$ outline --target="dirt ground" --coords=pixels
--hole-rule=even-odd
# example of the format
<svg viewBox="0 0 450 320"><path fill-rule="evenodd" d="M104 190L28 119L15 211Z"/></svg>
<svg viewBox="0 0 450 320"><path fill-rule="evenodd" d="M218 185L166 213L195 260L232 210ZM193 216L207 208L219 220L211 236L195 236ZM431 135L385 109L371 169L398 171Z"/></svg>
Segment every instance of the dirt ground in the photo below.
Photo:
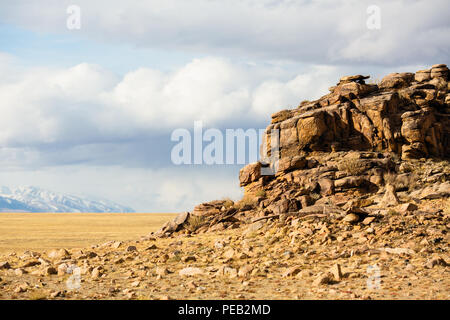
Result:
<svg viewBox="0 0 450 320"><path fill-rule="evenodd" d="M0 213L0 253L7 253L11 251L42 250L65 248L69 249L80 248L112 240L129 240L138 238L142 235L158 229L163 223L173 218L175 214L135 213Z"/></svg>
<svg viewBox="0 0 450 320"><path fill-rule="evenodd" d="M0 255L0 299L450 299L450 283L448 247L448 213L426 214L421 217L413 214L395 214L391 209L388 214L378 216L372 223L348 224L342 221L331 221L321 218L311 217L287 223L276 220L261 221L249 226L212 233L186 234L171 238L158 238L144 237L139 240L125 241L112 241L82 249L41 250L36 252L19 250L14 253Z"/></svg>

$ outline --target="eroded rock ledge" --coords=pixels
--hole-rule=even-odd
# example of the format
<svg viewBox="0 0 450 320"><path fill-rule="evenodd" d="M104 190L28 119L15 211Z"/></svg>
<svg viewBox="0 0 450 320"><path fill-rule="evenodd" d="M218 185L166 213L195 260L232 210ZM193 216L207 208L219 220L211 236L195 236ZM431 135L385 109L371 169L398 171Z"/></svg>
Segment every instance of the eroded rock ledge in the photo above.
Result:
<svg viewBox="0 0 450 320"><path fill-rule="evenodd" d="M445 64L437 64L426 70L421 70L414 73L392 73L386 76L377 84L366 83L369 76L358 75L342 77L336 86L331 87L328 94L315 101L304 101L295 109L283 110L272 115L271 123L266 130L267 136L261 156L264 161L250 164L240 170L240 184L245 190L244 198L236 203L230 200L218 200L196 206L191 213L183 213L176 220L165 225L156 235L167 236L175 232L194 233L234 228L244 224L276 218L291 219L304 214L327 214L342 219L356 213L360 218L362 210L366 216L376 211L399 205L406 201L413 203L425 199L447 198L450 194L449 174L450 138L450 95L449 70ZM271 150L271 131L278 128L280 157L276 174L271 176L261 176L261 167L275 164L269 159L270 151L263 155L264 150Z"/></svg>

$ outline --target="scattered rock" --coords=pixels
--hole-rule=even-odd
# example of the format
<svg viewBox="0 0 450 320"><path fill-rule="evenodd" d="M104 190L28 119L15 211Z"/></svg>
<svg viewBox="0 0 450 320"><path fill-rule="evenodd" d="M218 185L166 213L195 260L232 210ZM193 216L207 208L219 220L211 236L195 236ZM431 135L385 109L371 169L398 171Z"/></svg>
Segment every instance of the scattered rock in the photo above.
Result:
<svg viewBox="0 0 450 320"><path fill-rule="evenodd" d="M313 286L317 286L324 285L332 284L335 282L334 277L335 276L331 273L327 272L328 273L320 273L316 278L313 283Z"/></svg>
<svg viewBox="0 0 450 320"><path fill-rule="evenodd" d="M414 250L406 248L379 248L378 250L384 251L388 253L395 254L399 254L414 255L416 252Z"/></svg>
<svg viewBox="0 0 450 320"><path fill-rule="evenodd" d="M197 261L196 257L192 256L186 256L188 257L184 257L180 260L185 263L191 262L193 262Z"/></svg>
<svg viewBox="0 0 450 320"><path fill-rule="evenodd" d="M117 241L113 243L112 246L114 249L118 249L122 244L122 243L121 241Z"/></svg>
<svg viewBox="0 0 450 320"><path fill-rule="evenodd" d="M361 222L365 225L368 225L372 223L374 220L375 222L376 217L370 216L368 217L367 217Z"/></svg>
<svg viewBox="0 0 450 320"><path fill-rule="evenodd" d="M20 277L21 276L24 274L28 273L25 269L19 268L14 270L15 275Z"/></svg>
<svg viewBox="0 0 450 320"><path fill-rule="evenodd" d="M131 245L127 247L125 251L128 252L132 252L137 251L137 250L136 246L133 246Z"/></svg>
<svg viewBox="0 0 450 320"><path fill-rule="evenodd" d="M53 250L48 253L48 257L51 259L70 259L70 253L65 249L61 249L57 250Z"/></svg>
<svg viewBox="0 0 450 320"><path fill-rule="evenodd" d="M359 221L360 219L359 215L358 215L354 213L350 213L346 215L343 219L344 222L351 223L355 223Z"/></svg>
<svg viewBox="0 0 450 320"><path fill-rule="evenodd" d="M184 276L193 276L200 275L204 274L204 272L201 268L193 267L188 267L179 271L179 275Z"/></svg>
<svg viewBox="0 0 450 320"><path fill-rule="evenodd" d="M399 209L399 212L403 214L417 210L418 210L418 206L414 204L410 203L405 203L401 205Z"/></svg>
<svg viewBox="0 0 450 320"><path fill-rule="evenodd" d="M399 204L399 200L395 191L395 187L393 185L389 184L387 184L385 193L381 201L382 203L383 204L387 206L395 206Z"/></svg>
<svg viewBox="0 0 450 320"><path fill-rule="evenodd" d="M431 269L435 266L441 266L446 267L450 265L441 257L435 257L427 261L426 265L425 263L425 268Z"/></svg>
<svg viewBox="0 0 450 320"><path fill-rule="evenodd" d="M54 267L48 266L50 267L45 267L44 270L44 274L47 275L54 275L58 274L58 272Z"/></svg>
<svg viewBox="0 0 450 320"><path fill-rule="evenodd" d="M223 257L227 259L231 259L233 258L235 254L235 250L231 248L227 250L223 253Z"/></svg>
<svg viewBox="0 0 450 320"><path fill-rule="evenodd" d="M91 278L95 279L100 278L103 274L103 268L101 267L96 267L92 270L91 274Z"/></svg>
<svg viewBox="0 0 450 320"><path fill-rule="evenodd" d="M343 276L342 274L341 267L339 264L335 264L331 269L331 273L333 274L335 280L337 281L341 281Z"/></svg>
<svg viewBox="0 0 450 320"><path fill-rule="evenodd" d="M284 272L283 271L282 277L292 277L297 275L301 270L302 269L298 266L294 266L289 268Z"/></svg>
<svg viewBox="0 0 450 320"><path fill-rule="evenodd" d="M238 272L238 276L244 278L249 276L253 270L254 269L253 266L249 265L245 265L245 266L240 267Z"/></svg>
<svg viewBox="0 0 450 320"><path fill-rule="evenodd" d="M157 266L159 267L156 267L155 273L160 276L164 276L168 274L169 274L169 272L167 268L161 266Z"/></svg>
<svg viewBox="0 0 450 320"><path fill-rule="evenodd" d="M27 283L21 283L23 284L19 284L14 290L15 293L22 293L26 292L29 288L29 284Z"/></svg>

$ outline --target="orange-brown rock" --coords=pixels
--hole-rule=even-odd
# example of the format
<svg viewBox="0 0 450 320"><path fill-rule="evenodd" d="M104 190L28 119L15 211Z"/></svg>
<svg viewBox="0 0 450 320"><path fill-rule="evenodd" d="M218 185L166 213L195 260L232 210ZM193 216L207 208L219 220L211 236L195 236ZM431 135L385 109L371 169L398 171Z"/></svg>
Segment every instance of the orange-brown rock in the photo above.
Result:
<svg viewBox="0 0 450 320"><path fill-rule="evenodd" d="M267 134L273 129L279 129L281 157L298 155L302 151L310 151L365 150L394 152L405 159L428 157L448 158L450 154L450 111L449 70L444 64L434 66L429 70L421 70L416 73L392 73L383 78L379 85L365 84L364 80L368 78L360 75L343 77L336 86L330 89L331 93L317 100L302 104L298 109L284 110L272 116L272 123L266 130ZM240 181L244 185L252 179L246 170L246 179ZM267 138L267 151L270 145Z"/></svg>

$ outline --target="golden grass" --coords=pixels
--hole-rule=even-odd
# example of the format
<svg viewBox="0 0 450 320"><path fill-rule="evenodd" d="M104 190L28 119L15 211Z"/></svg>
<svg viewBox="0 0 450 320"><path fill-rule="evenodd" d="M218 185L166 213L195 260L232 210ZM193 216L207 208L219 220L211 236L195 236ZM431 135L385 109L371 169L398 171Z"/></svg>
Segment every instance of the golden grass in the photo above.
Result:
<svg viewBox="0 0 450 320"><path fill-rule="evenodd" d="M5 253L10 251L45 250L60 248L81 248L114 240L129 240L136 239L158 229L166 222L174 218L175 214L135 213L0 213L0 253Z"/></svg>

